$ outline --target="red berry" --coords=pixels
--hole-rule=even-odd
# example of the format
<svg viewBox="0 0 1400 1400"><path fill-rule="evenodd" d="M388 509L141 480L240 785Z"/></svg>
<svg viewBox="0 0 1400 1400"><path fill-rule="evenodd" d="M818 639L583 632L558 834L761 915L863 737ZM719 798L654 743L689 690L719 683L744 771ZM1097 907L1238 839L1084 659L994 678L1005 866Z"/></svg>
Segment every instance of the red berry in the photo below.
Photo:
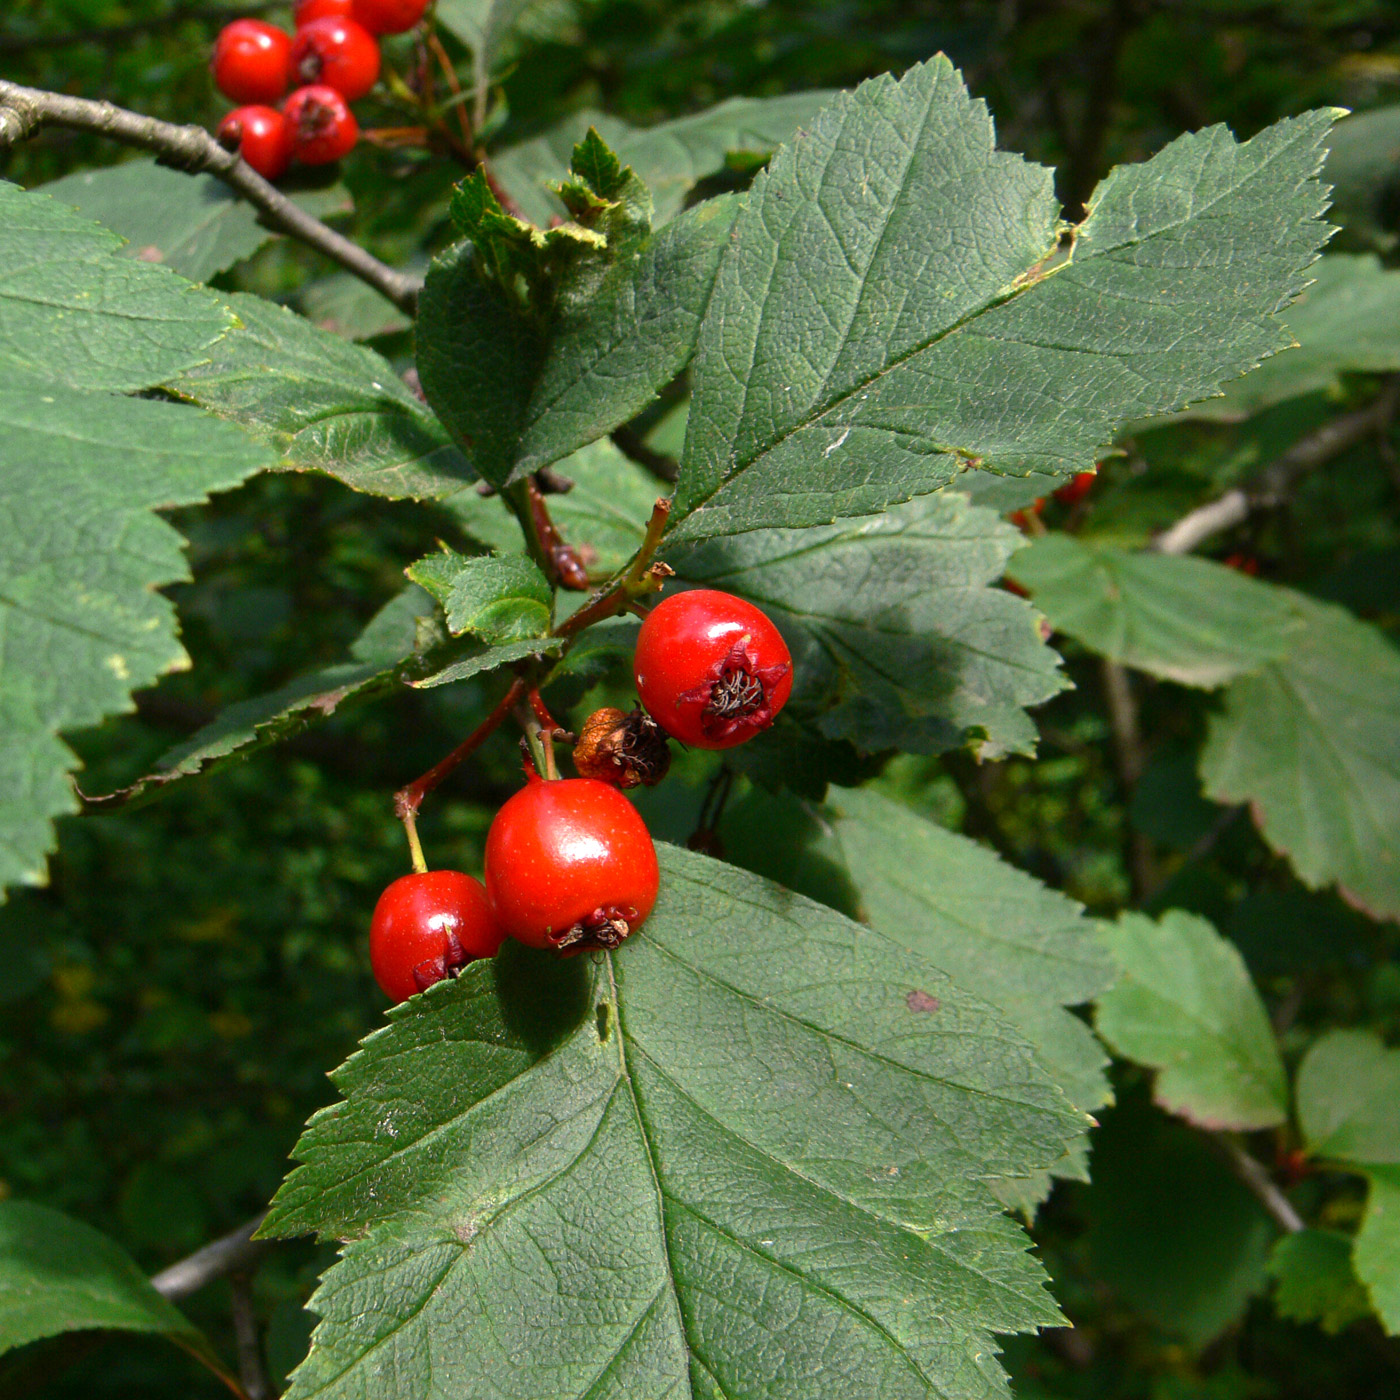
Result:
<svg viewBox="0 0 1400 1400"><path fill-rule="evenodd" d="M292 144L291 131L283 114L267 106L251 105L238 108L226 115L220 123L217 134L221 145L238 154L255 170L269 180L276 180L287 170L292 158Z"/></svg>
<svg viewBox="0 0 1400 1400"><path fill-rule="evenodd" d="M380 69L380 49L374 37L353 19L330 16L315 20L298 30L291 51L292 69L296 82L309 85L320 84L336 89L350 102L366 95L376 83Z"/></svg>
<svg viewBox="0 0 1400 1400"><path fill-rule="evenodd" d="M726 749L744 742L772 724L790 696L792 681L791 655L779 632L761 610L730 594L712 590L692 590L665 599L650 612L642 624L634 656L635 681L642 703L660 726L679 741L703 749Z"/></svg>
<svg viewBox="0 0 1400 1400"><path fill-rule="evenodd" d="M467 962L495 955L503 939L482 883L458 871L433 871L407 875L394 881L382 893L373 912L370 935L370 956L374 977L385 994L398 1003L444 978L456 975Z"/></svg>
<svg viewBox="0 0 1400 1400"><path fill-rule="evenodd" d="M358 123L341 94L331 87L310 86L297 89L287 101L283 109L291 134L294 157L307 165L325 164L338 160L353 149L359 138Z"/></svg>
<svg viewBox="0 0 1400 1400"><path fill-rule="evenodd" d="M1251 554L1240 552L1236 552L1225 557L1221 562L1227 567L1252 576L1257 575L1260 567L1259 560Z"/></svg>
<svg viewBox="0 0 1400 1400"><path fill-rule="evenodd" d="M1056 489L1052 493L1056 501L1067 506L1073 506L1086 497L1092 489L1098 474L1094 471L1082 471L1074 475L1070 481Z"/></svg>
<svg viewBox="0 0 1400 1400"><path fill-rule="evenodd" d="M315 20L331 17L346 18L353 18L354 0L300 0L296 7L294 14L295 27L299 30Z"/></svg>
<svg viewBox="0 0 1400 1400"><path fill-rule="evenodd" d="M545 781L534 780L504 803L493 821L486 843L486 888L503 931L529 946L571 952L616 947L649 916L657 897L659 874L654 845L643 818L618 788L592 778Z"/></svg>
<svg viewBox="0 0 1400 1400"><path fill-rule="evenodd" d="M291 57L292 39L282 30L258 20L241 19L228 24L219 35L212 55L211 65L216 86L231 100L242 103L269 103L279 100L291 85Z"/></svg>
<svg viewBox="0 0 1400 1400"><path fill-rule="evenodd" d="M1011 512L1008 517L1009 521L1015 525L1024 532L1029 533L1031 529L1031 519L1038 516L1042 513L1045 503L1045 497L1035 499L1029 507Z"/></svg>
<svg viewBox="0 0 1400 1400"><path fill-rule="evenodd" d="M428 0L353 0L353 10L355 19L373 34L395 34L407 31L419 22L428 6Z"/></svg>

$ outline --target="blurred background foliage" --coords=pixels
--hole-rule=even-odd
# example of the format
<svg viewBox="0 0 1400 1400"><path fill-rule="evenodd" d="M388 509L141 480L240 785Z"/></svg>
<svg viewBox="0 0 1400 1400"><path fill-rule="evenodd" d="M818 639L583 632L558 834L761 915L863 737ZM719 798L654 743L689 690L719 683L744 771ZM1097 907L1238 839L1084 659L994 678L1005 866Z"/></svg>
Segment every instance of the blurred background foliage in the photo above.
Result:
<svg viewBox="0 0 1400 1400"><path fill-rule="evenodd" d="M134 810L64 823L48 889L17 892L0 913L0 1192L58 1206L110 1231L152 1272L238 1224L266 1204L305 1117L334 1094L324 1076L382 1014L364 951L369 909L406 858L388 795L451 748L486 708L470 682L342 713L294 740ZM1241 135L1318 103L1379 110L1400 99L1400 9L1384 0L584 0L548 4L506 60L488 134L495 147L525 138L588 106L643 125L734 97L847 85L945 49L996 114L1001 143L1054 166L1071 216L1113 162L1141 159L1182 130L1224 121ZM866 764L889 793L973 836L1105 915L1129 906L1199 910L1237 942L1265 997L1291 1063L1321 1028L1352 1025L1400 1036L1396 933L1301 887L1244 816L1203 799L1193 763L1213 698L1143 680L1139 692L1149 762L1129 802L1106 715L1100 662L1064 644L1071 689L1040 711L1041 756L976 766L963 755ZM1367 1400L1397 1393L1400 1354L1371 1319L1337 1333L1281 1319L1266 1298L1267 1221L1199 1139L1149 1106L1142 1071L1119 1067L1117 1100L1096 1140L1093 1185L1062 1183L1035 1221L1035 1236L1075 1330L1015 1341L1008 1352L1020 1396L1172 1400ZM122 786L226 705L335 660L436 539L467 546L446 513L359 496L328 479L266 475L176 522L189 537L193 583L174 589L194 667L140 698L136 714L76 738L90 794ZM289 22L287 6L157 0L9 0L0 19L0 76L212 127L221 112L205 63L219 25L243 13ZM1255 519L1211 552L1252 556L1264 576L1339 602L1400 637L1400 471L1390 442L1366 442L1306 479L1290 510ZM1238 424L1180 423L1128 438L1084 503L1046 506L1048 522L1136 543L1376 389L1373 380L1291 399ZM424 152L364 148L340 172L356 207L339 225L387 259L405 264L446 243L445 200L459 169ZM846 892L821 855L822 825L798 800L739 780L718 832L728 854L841 907ZM352 322L403 369L412 351L400 321L347 303L345 280L307 251L277 241L217 281L285 300L324 323ZM489 815L515 784L517 754L499 735L428 807L422 830L433 861L478 870ZM45 1395L212 1397L218 1384L160 1343L121 1339L87 1350ZM272 1250L255 1281L274 1371L284 1376L306 1347L305 1299L330 1253L305 1243ZM0 174L27 186L126 157L119 146L52 130L8 156ZM695 827L718 760L689 754L674 781L642 802L658 835L683 842ZM1393 157L1371 151L1374 181L1353 196L1338 246L1391 253ZM184 1305L231 1355L227 1287L219 1284ZM1333 1182L1325 1188L1333 1223L1347 1228L1360 1204ZM408 38L389 43L390 63L412 61ZM365 125L395 123L368 101ZM780 828L791 843L753 840Z"/></svg>

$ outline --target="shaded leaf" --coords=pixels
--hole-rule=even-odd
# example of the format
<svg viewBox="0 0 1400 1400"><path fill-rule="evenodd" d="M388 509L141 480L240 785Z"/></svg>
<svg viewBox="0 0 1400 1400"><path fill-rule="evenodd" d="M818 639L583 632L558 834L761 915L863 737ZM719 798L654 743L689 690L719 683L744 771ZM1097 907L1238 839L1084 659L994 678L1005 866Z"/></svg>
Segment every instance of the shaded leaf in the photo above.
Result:
<svg viewBox="0 0 1400 1400"><path fill-rule="evenodd" d="M418 331L418 365L426 394L484 478L498 485L556 461L634 417L689 361L736 208L732 197L707 201L655 234L648 233L646 194L628 171L606 176L616 166L586 141L576 151L579 168L599 179L618 178L617 187L593 188L579 175L571 187L577 222L544 233L503 213L482 180L463 183L452 208L469 239L433 263L423 292Z"/></svg>
<svg viewBox="0 0 1400 1400"><path fill-rule="evenodd" d="M1053 1164L1082 1124L994 1010L964 994L920 957L833 913L725 865L666 847L661 898L649 922L614 955L562 961L514 947L401 1007L334 1077L346 1098L313 1118L265 1229L274 1234L314 1231L351 1240L311 1303L323 1318L291 1395L420 1397L432 1377L452 1376L455 1388L524 1397L719 1395L985 1397L1007 1394L990 1335L1056 1319L1017 1227L998 1211L986 1180ZM911 1009L913 996L939 1002L936 1014Z"/></svg>
<svg viewBox="0 0 1400 1400"><path fill-rule="evenodd" d="M1370 1313L1368 1298L1352 1266L1352 1239L1336 1231L1317 1229L1304 1229L1279 1238L1269 1258L1268 1271L1275 1284L1275 1305L1280 1315L1298 1322L1316 1322L1333 1335Z"/></svg>
<svg viewBox="0 0 1400 1400"><path fill-rule="evenodd" d="M1190 686L1213 687L1285 656L1304 623L1289 593L1217 563L1194 557L1125 550L1055 532L1037 538L1008 566L1008 574L1029 590L1055 629L1068 634L1099 655L1160 677Z"/></svg>
<svg viewBox="0 0 1400 1400"><path fill-rule="evenodd" d="M1144 165L1117 169L1098 187L1070 254L1055 255L1060 228L1050 172L993 149L991 121L941 56L894 79L879 77L836 99L757 179L739 219L696 353L694 399L674 512L678 539L727 534L768 526L821 524L935 490L968 464L1012 475L1064 476L1093 465L1119 422L1176 408L1206 395L1290 341L1273 314L1297 292L1326 232L1316 174L1330 111L1287 120L1240 144L1222 126L1180 138Z"/></svg>
<svg viewBox="0 0 1400 1400"><path fill-rule="evenodd" d="M200 362L235 321L217 296L150 264L115 256L123 246L115 234L50 198L0 181L0 362L8 382L55 384L81 390L122 392L144 389Z"/></svg>
<svg viewBox="0 0 1400 1400"><path fill-rule="evenodd" d="M1137 914L1125 914L1102 932L1122 975L1099 999L1096 1027L1118 1054L1158 1070L1153 1098L1164 1108L1204 1128L1251 1130L1277 1125L1287 1120L1288 1094L1283 1065L1265 1009L1239 953L1207 920L1180 910L1168 910L1158 922Z"/></svg>
<svg viewBox="0 0 1400 1400"><path fill-rule="evenodd" d="M571 25L575 8L573 0L436 0L434 19L472 51L475 82L479 85L489 82L522 41L539 41L566 33Z"/></svg>
<svg viewBox="0 0 1400 1400"><path fill-rule="evenodd" d="M1199 1351L1242 1315L1251 1297L1261 1292L1274 1228L1261 1206L1197 1132L1131 1101L1109 1113L1094 1140L1091 1185L1084 1204L1090 1223L1088 1242L1094 1275L1116 1290L1134 1308Z"/></svg>
<svg viewBox="0 0 1400 1400"><path fill-rule="evenodd" d="M1330 137L1325 177L1334 189L1333 217L1355 234L1386 252L1397 242L1396 196L1400 189L1400 105L1391 105L1349 116L1339 124Z"/></svg>
<svg viewBox="0 0 1400 1400"><path fill-rule="evenodd" d="M60 1211L24 1201L0 1200L0 1354L27 1343L71 1331L98 1329L160 1334L179 1345L229 1380L202 1333L153 1287L132 1258L107 1235Z"/></svg>
<svg viewBox="0 0 1400 1400"><path fill-rule="evenodd" d="M448 629L455 635L470 633L489 643L543 637L551 626L553 597L549 583L535 564L521 555L468 557L446 549L409 567L407 575L427 591L443 606Z"/></svg>
<svg viewBox="0 0 1400 1400"><path fill-rule="evenodd" d="M415 688L431 688L485 673L532 657L556 655L564 646L561 638L540 637L501 642L496 644L473 643L467 648L456 648L453 659L431 670L425 675L410 682Z"/></svg>
<svg viewBox="0 0 1400 1400"><path fill-rule="evenodd" d="M1400 918L1400 654L1382 634L1341 608L1289 593L1305 624L1284 658L1229 684L1223 711L1213 716L1200 762L1205 793L1218 802L1248 802L1268 845L1287 856L1304 884L1313 889L1335 882L1348 901L1377 917Z"/></svg>
<svg viewBox="0 0 1400 1400"><path fill-rule="evenodd" d="M430 410L408 390L388 362L368 348L348 343L292 312L252 295L234 294L226 298L243 324L216 347L206 363L166 381L166 389L242 426L275 449L285 469L318 471L333 476L353 489L389 498L441 498L475 480L475 473Z"/></svg>
<svg viewBox="0 0 1400 1400"><path fill-rule="evenodd" d="M499 152L491 160L492 171L525 217L542 227L564 212L563 206L547 187L566 176L572 147L594 126L626 165L632 167L651 192L654 202L654 225L659 227L679 213L689 193L701 180L722 170L731 155L765 159L833 98L830 91L809 91L764 98L732 98L698 113L639 129L605 113L588 110L575 113L547 132Z"/></svg>
<svg viewBox="0 0 1400 1400"><path fill-rule="evenodd" d="M1299 1068L1296 1090L1300 1128L1309 1151L1318 1156L1347 1163L1400 1165L1400 1050L1390 1050L1370 1031L1332 1030L1311 1045Z"/></svg>
<svg viewBox="0 0 1400 1400"><path fill-rule="evenodd" d="M758 531L664 554L683 579L741 594L763 607L784 635L794 658L794 706L812 713L827 736L850 739L868 751L892 747L919 752L939 752L975 741L985 756L1033 751L1037 731L1023 707L1041 703L1065 687L1057 654L1042 642L1034 610L1005 590L991 586L1023 539L1015 529L951 491L910 502L883 515L801 530Z"/></svg>
<svg viewBox="0 0 1400 1400"><path fill-rule="evenodd" d="M192 281L203 282L252 255L277 234L257 221L257 211L214 175L184 173L143 158L95 170L80 171L40 187L40 192L74 208L128 240L122 254L147 262L160 263ZM311 216L320 219L354 211L350 192L340 184L311 190L283 189L284 194Z"/></svg>
<svg viewBox="0 0 1400 1400"><path fill-rule="evenodd" d="M320 329L349 340L360 341L409 329L413 323L410 318L379 292L348 272L329 275L307 284L300 290L299 303L306 317Z"/></svg>

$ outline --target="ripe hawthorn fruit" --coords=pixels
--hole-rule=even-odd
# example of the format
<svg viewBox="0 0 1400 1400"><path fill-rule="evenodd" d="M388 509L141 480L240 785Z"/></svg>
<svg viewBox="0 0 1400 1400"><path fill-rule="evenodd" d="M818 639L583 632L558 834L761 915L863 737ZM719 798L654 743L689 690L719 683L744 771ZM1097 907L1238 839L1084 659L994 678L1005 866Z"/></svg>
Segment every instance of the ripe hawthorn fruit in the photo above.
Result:
<svg viewBox="0 0 1400 1400"><path fill-rule="evenodd" d="M218 35L210 61L215 84L225 96L238 103L259 104L275 102L285 94L292 81L291 49L293 40L282 30L258 20L241 18L229 24Z"/></svg>
<svg viewBox="0 0 1400 1400"><path fill-rule="evenodd" d="M414 27L422 18L428 6L428 0L353 0L353 17L373 35L402 33Z"/></svg>
<svg viewBox="0 0 1400 1400"><path fill-rule="evenodd" d="M1067 506L1073 506L1086 497L1093 488L1097 478L1096 471L1082 471L1074 475L1068 482L1054 490L1052 494L1057 503Z"/></svg>
<svg viewBox="0 0 1400 1400"><path fill-rule="evenodd" d="M290 132L294 157L306 165L328 164L342 158L353 149L359 138L359 126L344 97L333 88L321 84L297 89L288 99L283 109Z"/></svg>
<svg viewBox="0 0 1400 1400"><path fill-rule="evenodd" d="M726 592L699 589L676 594L660 602L643 621L634 656L634 675L639 696L650 715L674 738L700 749L725 749L741 744L771 725L789 698L792 684L791 654L775 626L759 608Z"/></svg>
<svg viewBox="0 0 1400 1400"><path fill-rule="evenodd" d="M243 160L266 179L274 182L288 169L293 156L291 131L283 114L273 108L261 105L247 105L229 112L218 125L217 138L226 149L237 152Z"/></svg>
<svg viewBox="0 0 1400 1400"><path fill-rule="evenodd" d="M299 30L315 20L326 18L354 18L354 0L299 0L294 13L294 25Z"/></svg>
<svg viewBox="0 0 1400 1400"><path fill-rule="evenodd" d="M370 955L374 978L387 996L397 1003L456 973L470 961L494 955L504 938L482 883L461 872L445 870L414 873L397 879L386 888L378 900L371 920Z"/></svg>
<svg viewBox="0 0 1400 1400"><path fill-rule="evenodd" d="M568 952L615 948L649 916L658 894L659 872L653 841L642 817L615 786L587 778L543 781L535 777L500 807L486 841L486 889L500 925L508 935L529 946Z"/></svg>
<svg viewBox="0 0 1400 1400"><path fill-rule="evenodd" d="M335 89L348 101L354 101L368 94L378 80L380 69L380 50L376 39L355 20L339 16L329 16L311 22L298 30L291 49L291 65L296 81L304 85L322 85Z"/></svg>

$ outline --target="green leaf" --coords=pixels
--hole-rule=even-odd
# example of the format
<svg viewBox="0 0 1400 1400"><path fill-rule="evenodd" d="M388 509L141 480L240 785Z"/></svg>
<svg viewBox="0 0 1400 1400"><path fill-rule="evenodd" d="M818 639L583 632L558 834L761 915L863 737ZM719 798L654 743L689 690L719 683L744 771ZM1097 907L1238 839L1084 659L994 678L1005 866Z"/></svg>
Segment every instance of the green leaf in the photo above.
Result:
<svg viewBox="0 0 1400 1400"><path fill-rule="evenodd" d="M0 1354L34 1341L76 1330L116 1330L164 1335L230 1381L202 1333L153 1287L132 1258L107 1235L57 1210L25 1201L0 1200Z"/></svg>
<svg viewBox="0 0 1400 1400"><path fill-rule="evenodd" d="M299 296L299 304L306 317L320 329L352 341L365 340L409 329L412 320L380 293L350 273L342 272L321 278L302 287Z"/></svg>
<svg viewBox="0 0 1400 1400"><path fill-rule="evenodd" d="M118 392L144 389L201 362L235 321L217 296L175 277L165 269L113 255L121 249L119 237L56 201L0 181L0 365L8 382L56 384L75 389Z"/></svg>
<svg viewBox="0 0 1400 1400"><path fill-rule="evenodd" d="M1352 1239L1336 1231L1317 1229L1306 1229L1285 1235L1276 1242L1268 1262L1268 1271L1275 1283L1275 1305L1280 1316L1302 1323L1317 1322L1331 1335L1370 1314L1368 1298L1352 1266Z"/></svg>
<svg viewBox="0 0 1400 1400"><path fill-rule="evenodd" d="M1400 272L1384 269L1376 256L1333 254L1322 258L1313 268L1316 280L1283 316L1298 345L1279 354L1228 387L1223 396L1188 408L1181 416L1226 421L1240 420L1287 399L1322 390L1340 391L1342 373L1400 371Z"/></svg>
<svg viewBox="0 0 1400 1400"><path fill-rule="evenodd" d="M409 682L416 688L431 688L479 675L528 658L556 655L564 648L562 638L540 637L490 644L473 644L466 650L459 648L454 652L455 659L429 671L427 675Z"/></svg>
<svg viewBox="0 0 1400 1400"><path fill-rule="evenodd" d="M872 925L949 973L957 985L993 1003L1034 1047L1037 1058L1078 1108L1092 1111L1108 1101L1107 1058L1086 1024L1065 1008L1090 1001L1110 985L1113 965L1079 906L1009 865L978 844L925 820L904 806L869 790L831 789L827 812L837 847L858 890L863 913ZM1048 1191L1048 1178L998 1193L1005 1202L1029 1214ZM1053 1167L1053 1175L1086 1178L1080 1153Z"/></svg>
<svg viewBox="0 0 1400 1400"><path fill-rule="evenodd" d="M639 129L604 113L589 110L575 113L543 134L498 152L490 162L494 175L526 218L543 227L565 210L546 188L565 177L572 148L594 126L624 164L631 167L651 191L655 207L653 222L657 228L679 214L689 194L701 180L722 170L730 156L765 159L833 98L828 91L807 91L766 98L732 98L702 112Z"/></svg>
<svg viewBox="0 0 1400 1400"><path fill-rule="evenodd" d="M39 191L97 221L128 241L122 253L145 262L159 263L195 282L203 282L252 255L277 234L258 222L258 211L213 175L192 175L160 165L152 159L138 159L100 169L81 171L40 187ZM343 184L322 189L282 191L307 213L318 219L353 212L353 200Z"/></svg>
<svg viewBox="0 0 1400 1400"><path fill-rule="evenodd" d="M527 1397L801 1394L805 1399L1006 1396L991 1334L1052 1324L1057 1317L1017 1227L999 1211L987 1180L1054 1164L1084 1123L1047 1080L1016 1032L918 956L830 911L716 861L664 847L662 894L650 921L615 954L561 961L514 946L400 1007L333 1078L346 1098L312 1118L264 1231L280 1235L309 1231L351 1240L311 1301L323 1319L290 1395L415 1397L448 1374L457 1390Z"/></svg>
<svg viewBox="0 0 1400 1400"><path fill-rule="evenodd" d="M683 579L742 594L762 606L782 632L794 657L794 706L817 715L822 732L872 751L892 747L919 752L939 752L976 741L986 756L1033 751L1037 731L1023 707L1041 703L1065 687L1057 654L1043 643L1033 609L993 583L1023 539L1015 529L953 492L921 498L873 519L844 520L820 529L759 531L665 554Z"/></svg>
<svg viewBox="0 0 1400 1400"><path fill-rule="evenodd" d="M1296 1090L1300 1127L1308 1150L1316 1156L1347 1163L1367 1165L1400 1165L1400 1050L1388 1050L1375 1034L1363 1031L1333 1030L1311 1045L1299 1068Z"/></svg>
<svg viewBox="0 0 1400 1400"><path fill-rule="evenodd" d="M234 294L227 298L243 325L217 346L205 363L165 382L166 389L242 426L278 451L284 469L322 471L356 490L393 499L432 499L449 495L476 479L473 470L428 408L412 394L386 360L367 348L350 344L293 313L252 295Z"/></svg>
<svg viewBox="0 0 1400 1400"><path fill-rule="evenodd" d="M1283 1066L1265 1008L1237 949L1201 917L1171 909L1156 923L1141 914L1125 914L1103 931L1122 976L1099 1000L1096 1027L1118 1054L1158 1070L1153 1098L1165 1109L1203 1128L1253 1130L1284 1123L1288 1113L1288 1090Z"/></svg>
<svg viewBox="0 0 1400 1400"><path fill-rule="evenodd" d="M1041 536L1015 557L1007 572L1029 590L1053 627L1112 660L1181 684L1209 688L1284 657L1304 622L1289 593L1203 558L1132 551L1055 532Z"/></svg>
<svg viewBox="0 0 1400 1400"><path fill-rule="evenodd" d="M1285 657L1229 684L1223 711L1212 717L1200 764L1206 795L1220 802L1248 802L1268 844L1288 857L1303 883L1313 889L1335 882L1348 901L1375 917L1400 918L1400 654L1381 633L1341 608L1290 594L1305 623Z"/></svg>
<svg viewBox="0 0 1400 1400"><path fill-rule="evenodd" d="M1264 1287L1266 1262L1275 1230L1260 1204L1197 1132L1131 1101L1109 1113L1094 1140L1092 1183L1084 1201L1092 1276L1120 1294L1132 1307L1198 1351L1241 1316L1250 1300Z"/></svg>
<svg viewBox="0 0 1400 1400"><path fill-rule="evenodd" d="M179 534L151 511L201 501L269 464L265 451L238 431L187 408L159 402L52 389L0 389L0 493L5 503L0 540L0 885L44 882L46 853L53 848L52 818L77 809L68 775L78 766L76 758L55 736L132 709L130 694L189 662L177 639L173 607L155 588L188 577Z"/></svg>
<svg viewBox="0 0 1400 1400"><path fill-rule="evenodd" d="M484 478L498 485L557 461L633 417L689 362L736 209L732 197L707 201L652 235L634 201L645 196L629 175L623 190L593 191L600 235L571 223L545 234L503 214L481 180L462 185L453 210L470 239L432 264L424 290L418 326L418 364L426 394ZM601 178L609 167L591 145L579 147L580 168ZM571 197L583 203L579 185Z"/></svg>
<svg viewBox="0 0 1400 1400"><path fill-rule="evenodd" d="M407 569L408 576L435 597L445 610L448 629L455 635L469 633L491 643L543 637L551 627L553 598L551 587L537 566L524 556L467 557L445 548L437 554L426 558Z"/></svg>
<svg viewBox="0 0 1400 1400"><path fill-rule="evenodd" d="M1315 176L1331 111L1286 120L1241 145L1222 126L1180 138L1143 166L1116 169L1097 189L1070 252L1055 254L1060 230L1050 172L994 149L991 121L941 56L894 80L882 76L837 99L757 179L735 229L696 353L695 392L674 514L678 539L827 522L935 490L969 464L1012 475L1063 476L1092 466L1120 422L1184 406L1290 342L1274 313L1297 293L1328 228L1317 219L1325 198Z"/></svg>
<svg viewBox="0 0 1400 1400"><path fill-rule="evenodd" d="M566 34L572 25L575 7L574 0L437 0L433 18L472 51L475 83L480 86L488 84L523 40L541 41Z"/></svg>
<svg viewBox="0 0 1400 1400"><path fill-rule="evenodd" d="M1366 1213L1355 1241L1353 1257L1357 1274L1366 1287L1373 1307L1388 1333L1393 1336L1400 1335L1400 1167L1372 1167L1367 1172L1369 1186Z"/></svg>

